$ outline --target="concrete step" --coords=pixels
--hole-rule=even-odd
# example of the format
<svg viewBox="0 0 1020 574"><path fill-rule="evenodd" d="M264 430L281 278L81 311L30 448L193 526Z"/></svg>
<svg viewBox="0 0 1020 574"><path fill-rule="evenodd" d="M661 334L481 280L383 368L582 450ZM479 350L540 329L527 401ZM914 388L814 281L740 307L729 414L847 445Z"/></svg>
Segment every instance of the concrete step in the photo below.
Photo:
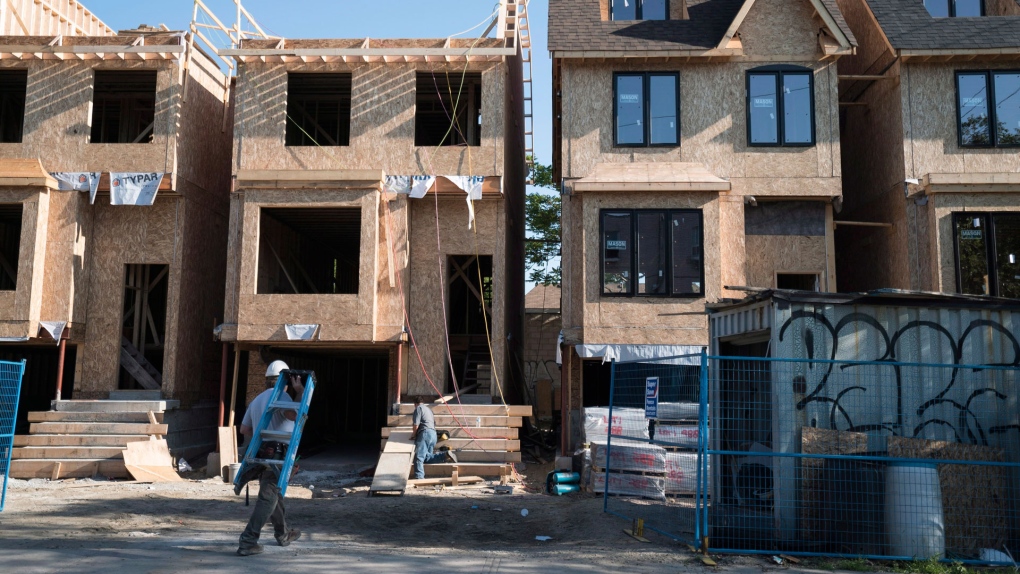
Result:
<svg viewBox="0 0 1020 574"><path fill-rule="evenodd" d="M96 476L103 476L111 478L124 478L131 477L121 459L17 459L11 461L9 472L11 477L20 479L39 478L61 479L66 478L84 478Z"/></svg>
<svg viewBox="0 0 1020 574"><path fill-rule="evenodd" d="M518 416L472 416L468 415L455 417L435 412L435 423L438 428L465 426L469 428L480 427L505 427L518 428L522 426L522 418ZM387 426L412 426L412 415L387 416Z"/></svg>
<svg viewBox="0 0 1020 574"><path fill-rule="evenodd" d="M164 401L132 400L71 400L67 401L51 401L51 410L66 412L146 412L150 411L161 412L179 407L179 401L173 400Z"/></svg>
<svg viewBox="0 0 1020 574"><path fill-rule="evenodd" d="M117 390L109 392L109 400L128 401L159 401L163 400L162 393L160 390Z"/></svg>
<svg viewBox="0 0 1020 574"><path fill-rule="evenodd" d="M509 464L491 463L459 463L457 464L447 463L441 464L428 464L424 465L425 474L427 478L440 477L448 477L452 475L452 471L456 466L459 476L469 476L498 477L511 474Z"/></svg>
<svg viewBox="0 0 1020 574"><path fill-rule="evenodd" d="M83 434L74 435L56 434L38 434L34 435L15 435L13 443L14 447L42 447L46 446L63 447L121 447L130 442L151 440L148 434L103 434L99 435Z"/></svg>
<svg viewBox="0 0 1020 574"><path fill-rule="evenodd" d="M12 449L12 459L105 459L122 458L124 447L83 447L34 446L30 447L17 447Z"/></svg>
<svg viewBox="0 0 1020 574"><path fill-rule="evenodd" d="M506 407L499 405L478 405L446 404L436 405L429 405L435 415L450 415L451 411L458 416L500 416L529 417L532 413L532 407L528 405L510 405ZM415 408L413 404L399 404L399 415L408 415L413 414Z"/></svg>
<svg viewBox="0 0 1020 574"><path fill-rule="evenodd" d="M148 412L78 412L56 411L39 411L37 412L29 412L27 416L29 422L108 422L131 423L149 423ZM163 422L164 413L153 413L157 422Z"/></svg>
<svg viewBox="0 0 1020 574"><path fill-rule="evenodd" d="M30 423L30 434L124 434L167 435L168 425L164 424L122 423L99 423L77 422L66 423L62 422Z"/></svg>
<svg viewBox="0 0 1020 574"><path fill-rule="evenodd" d="M456 439L507 439L514 440L518 439L519 434L518 428L500 427L474 427L462 429L456 426L440 426L441 429L450 432L451 438ZM397 426L395 427L385 427L381 429L381 436L385 438L389 437L391 432L411 432L412 426Z"/></svg>

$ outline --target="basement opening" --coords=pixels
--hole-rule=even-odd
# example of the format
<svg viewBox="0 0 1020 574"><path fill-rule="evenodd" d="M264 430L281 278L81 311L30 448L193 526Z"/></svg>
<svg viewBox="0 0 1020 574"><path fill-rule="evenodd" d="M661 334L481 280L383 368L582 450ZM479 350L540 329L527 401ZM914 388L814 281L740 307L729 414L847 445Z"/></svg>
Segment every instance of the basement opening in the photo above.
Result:
<svg viewBox="0 0 1020 574"><path fill-rule="evenodd" d="M140 389L157 390L161 388L164 363L169 266L160 264L128 264L125 268L121 349L120 354L120 373L118 389Z"/></svg>
<svg viewBox="0 0 1020 574"><path fill-rule="evenodd" d="M260 218L257 294L357 294L359 289L361 222L361 208L317 208L262 208Z"/></svg>
<svg viewBox="0 0 1020 574"><path fill-rule="evenodd" d="M17 274L19 262L20 240L22 229L22 222L23 206L20 202L15 204L0 204L0 291L14 291L17 287Z"/></svg>
<svg viewBox="0 0 1020 574"><path fill-rule="evenodd" d="M453 371L447 381L447 392L453 392L453 375L457 377L459 393L489 395L492 383L492 362L486 330L491 331L493 290L493 259L491 255L458 255L447 258L448 276L447 282L449 340Z"/></svg>
<svg viewBox="0 0 1020 574"><path fill-rule="evenodd" d="M480 73L455 72L425 72L416 75L415 146L479 146L481 139L481 112L482 94Z"/></svg>
<svg viewBox="0 0 1020 574"><path fill-rule="evenodd" d="M95 70L90 143L151 143L153 139L157 82L157 74L156 70L136 71L108 70Z"/></svg>
<svg viewBox="0 0 1020 574"><path fill-rule="evenodd" d="M808 291L819 291L819 275L816 273L776 273L776 287L779 289L786 289Z"/></svg>
<svg viewBox="0 0 1020 574"><path fill-rule="evenodd" d="M352 75L348 73L288 73L287 98L287 117L284 143L288 146L348 146L350 136Z"/></svg>
<svg viewBox="0 0 1020 574"><path fill-rule="evenodd" d="M21 143L22 139L25 111L25 104L27 88L27 70L5 70L0 72L0 143Z"/></svg>

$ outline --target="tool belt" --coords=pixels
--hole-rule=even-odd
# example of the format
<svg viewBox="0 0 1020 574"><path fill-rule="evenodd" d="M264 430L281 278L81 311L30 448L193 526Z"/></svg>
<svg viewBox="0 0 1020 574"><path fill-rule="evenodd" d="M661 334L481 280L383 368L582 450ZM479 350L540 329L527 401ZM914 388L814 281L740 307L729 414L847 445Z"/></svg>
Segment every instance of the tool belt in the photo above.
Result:
<svg viewBox="0 0 1020 574"><path fill-rule="evenodd" d="M285 456L288 445L286 443L276 442L263 442L257 454L257 458L261 459L276 460L283 460Z"/></svg>

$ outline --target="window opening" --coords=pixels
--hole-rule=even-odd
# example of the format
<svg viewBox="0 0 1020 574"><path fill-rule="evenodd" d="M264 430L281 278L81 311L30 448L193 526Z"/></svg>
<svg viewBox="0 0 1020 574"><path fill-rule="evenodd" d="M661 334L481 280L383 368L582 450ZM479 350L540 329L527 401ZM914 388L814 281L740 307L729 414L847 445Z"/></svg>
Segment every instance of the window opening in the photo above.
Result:
<svg viewBox="0 0 1020 574"><path fill-rule="evenodd" d="M22 142L27 86L27 70L5 70L0 72L0 143L18 143Z"/></svg>
<svg viewBox="0 0 1020 574"><path fill-rule="evenodd" d="M125 273L122 322L119 388L124 389L138 388L154 390L161 388L164 359L169 265L156 264L128 264L125 268Z"/></svg>
<svg viewBox="0 0 1020 574"><path fill-rule="evenodd" d="M703 259L702 212L698 210L602 210L601 218L602 294L613 296L656 296L701 297L703 293Z"/></svg>
<svg viewBox="0 0 1020 574"><path fill-rule="evenodd" d="M151 143L153 139L157 82L157 74L156 70L138 71L127 71L95 70L93 104L90 143Z"/></svg>
<svg viewBox="0 0 1020 574"><path fill-rule="evenodd" d="M760 68L747 73L747 96L746 100L748 133L748 146L814 146L814 114L813 73L805 68L781 66Z"/></svg>
<svg viewBox="0 0 1020 574"><path fill-rule="evenodd" d="M481 73L464 73L460 71L419 72L416 77L415 146L479 146L481 141L482 103Z"/></svg>
<svg viewBox="0 0 1020 574"><path fill-rule="evenodd" d="M287 118L285 134L286 146L349 146L351 112L351 103L352 75L348 73L288 73L287 100Z"/></svg>
<svg viewBox="0 0 1020 574"><path fill-rule="evenodd" d="M357 294L359 289L361 222L361 208L318 208L261 208L260 219L257 294Z"/></svg>
<svg viewBox="0 0 1020 574"><path fill-rule="evenodd" d="M984 4L983 0L924 0L924 5L932 17L938 18L953 17L979 17L985 15Z"/></svg>
<svg viewBox="0 0 1020 574"><path fill-rule="evenodd" d="M664 20L668 19L669 7L669 0L611 0L610 19L619 21L632 20Z"/></svg>
<svg viewBox="0 0 1020 574"><path fill-rule="evenodd" d="M1020 146L1020 71L979 71L956 73L957 87L958 135L960 147L1011 147Z"/></svg>
<svg viewBox="0 0 1020 574"><path fill-rule="evenodd" d="M987 295L1010 298L1020 298L1020 214L988 213L953 213L953 220L958 292L966 294Z"/></svg>
<svg viewBox="0 0 1020 574"><path fill-rule="evenodd" d="M461 392L490 395L492 382L492 362L488 343L487 332L491 332L493 284L493 259L491 255L454 255L447 258L448 323L451 358ZM448 371L447 390L453 392L453 380Z"/></svg>
<svg viewBox="0 0 1020 574"><path fill-rule="evenodd" d="M23 206L20 202L16 204L0 204L0 291L16 291L21 239Z"/></svg>
<svg viewBox="0 0 1020 574"><path fill-rule="evenodd" d="M614 115L615 145L620 147L639 146L676 146L679 142L679 76L675 73L616 73L614 77Z"/></svg>
<svg viewBox="0 0 1020 574"><path fill-rule="evenodd" d="M785 289L807 291L819 291L819 274L815 273L776 273L776 285L778 289Z"/></svg>

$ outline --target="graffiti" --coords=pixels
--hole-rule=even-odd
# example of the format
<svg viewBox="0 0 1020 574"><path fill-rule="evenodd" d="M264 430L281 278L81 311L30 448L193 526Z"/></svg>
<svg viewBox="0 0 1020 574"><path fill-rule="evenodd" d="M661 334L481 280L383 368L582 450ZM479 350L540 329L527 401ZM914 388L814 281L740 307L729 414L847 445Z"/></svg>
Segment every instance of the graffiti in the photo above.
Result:
<svg viewBox="0 0 1020 574"><path fill-rule="evenodd" d="M992 437L1018 431L1017 379L1020 375L1020 343L1015 335L1000 323L986 319L971 320L956 337L947 326L932 320L912 320L892 333L874 316L859 312L849 313L839 319L815 310L795 309L779 330L778 341L788 344L782 356L806 358L807 363L785 363L805 371L793 377L794 385L800 382L801 392L795 403L796 411L827 411L829 429L859 432L882 432L894 435L945 440L988 446ZM894 406L886 403L890 392L894 393Z"/></svg>

